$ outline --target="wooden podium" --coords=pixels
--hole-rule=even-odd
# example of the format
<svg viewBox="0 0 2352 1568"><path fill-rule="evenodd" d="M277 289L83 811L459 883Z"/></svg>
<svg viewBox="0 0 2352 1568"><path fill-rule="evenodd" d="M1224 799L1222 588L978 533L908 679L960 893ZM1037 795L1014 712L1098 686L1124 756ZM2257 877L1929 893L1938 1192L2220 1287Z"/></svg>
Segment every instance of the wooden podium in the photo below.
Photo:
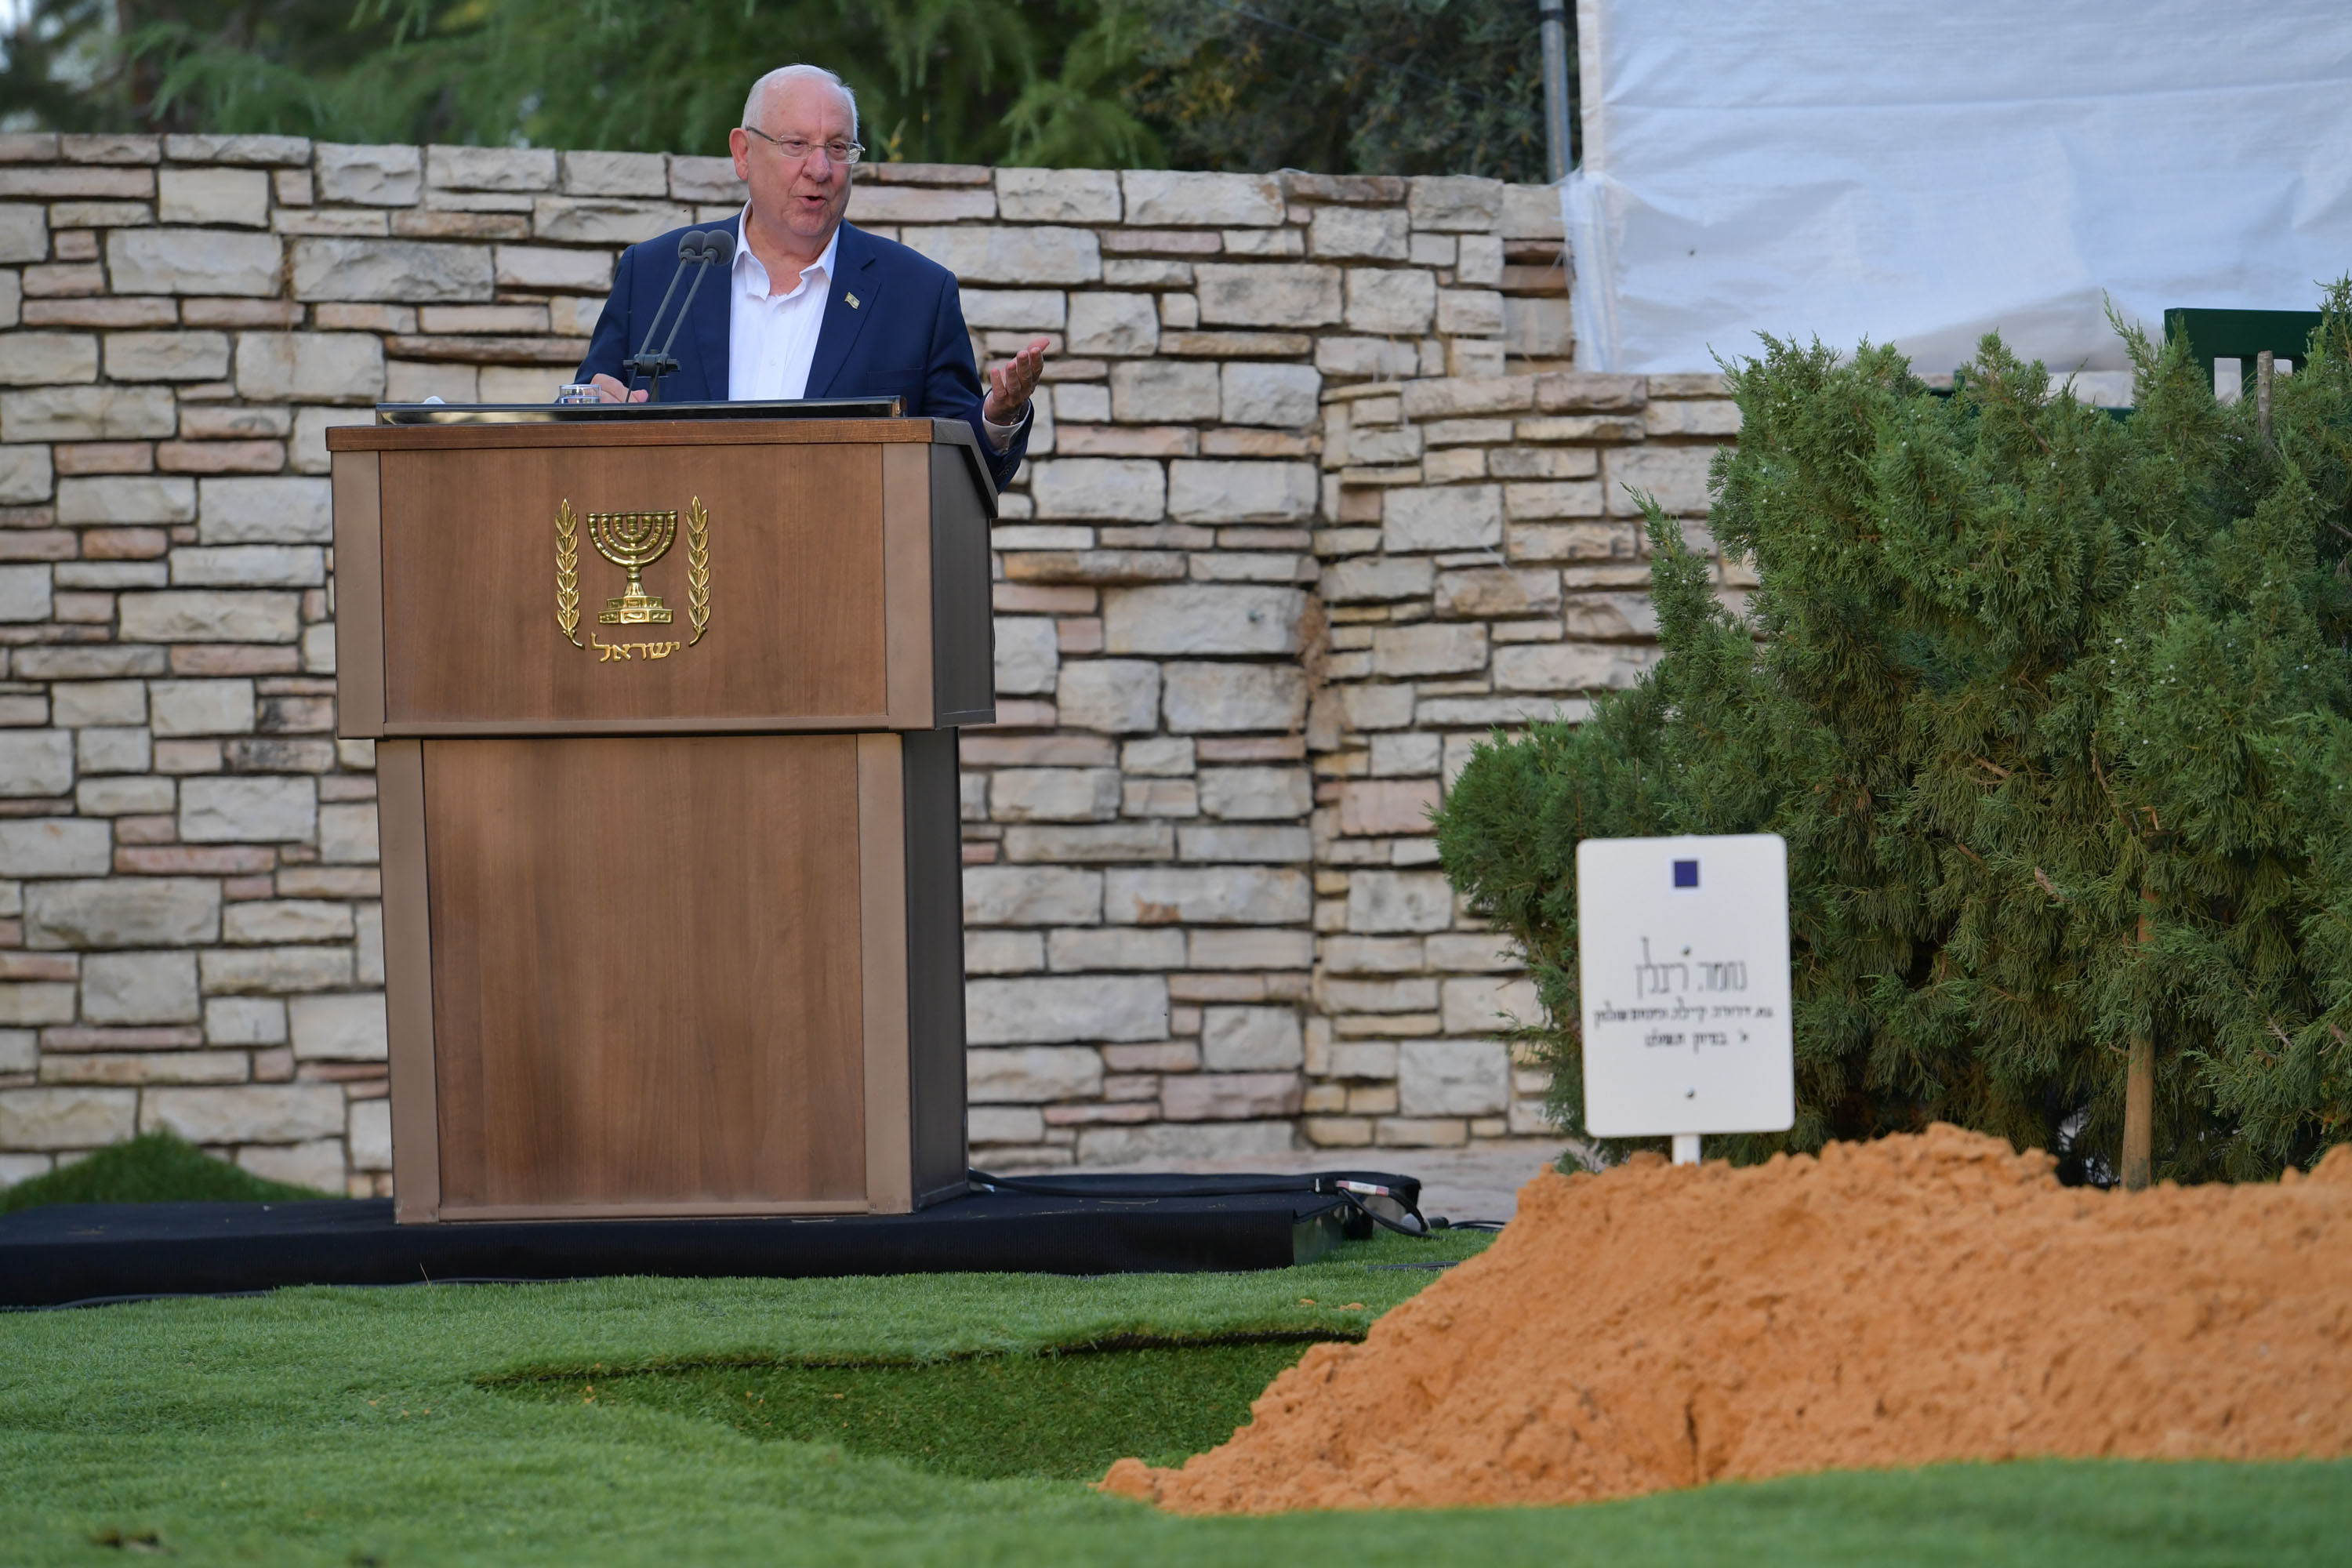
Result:
<svg viewBox="0 0 2352 1568"><path fill-rule="evenodd" d="M995 495L967 426L920 419L743 417L748 405L555 412L383 410L376 426L331 430L340 734L377 741L396 1210L400 1222L905 1212L963 1190L966 1154L956 725L993 721L988 529Z"/></svg>

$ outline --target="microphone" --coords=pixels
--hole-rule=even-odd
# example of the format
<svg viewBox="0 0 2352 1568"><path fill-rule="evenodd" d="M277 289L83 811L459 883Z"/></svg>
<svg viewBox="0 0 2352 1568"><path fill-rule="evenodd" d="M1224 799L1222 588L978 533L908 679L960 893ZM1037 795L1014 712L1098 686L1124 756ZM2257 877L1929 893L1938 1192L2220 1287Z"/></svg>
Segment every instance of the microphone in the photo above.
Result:
<svg viewBox="0 0 2352 1568"><path fill-rule="evenodd" d="M669 331L658 349L647 348L624 361L633 378L640 374L651 378L650 401L658 401L660 377L678 371L680 363L670 353L704 277L712 265L730 260L734 247L733 237L723 229L706 231L691 229L681 236L677 250L679 263L646 331L644 342L650 346L680 280L690 266L695 275L677 314L671 320Z"/></svg>

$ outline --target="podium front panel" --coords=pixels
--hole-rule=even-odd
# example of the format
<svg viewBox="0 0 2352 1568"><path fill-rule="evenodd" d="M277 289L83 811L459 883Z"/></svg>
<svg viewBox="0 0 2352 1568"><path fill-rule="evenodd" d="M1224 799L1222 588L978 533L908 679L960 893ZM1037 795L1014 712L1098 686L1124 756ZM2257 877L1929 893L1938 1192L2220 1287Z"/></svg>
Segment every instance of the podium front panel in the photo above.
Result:
<svg viewBox="0 0 2352 1568"><path fill-rule="evenodd" d="M339 673L344 733L373 736L904 731L992 721L990 661L987 511L958 445L934 441L930 420L352 428L334 431L338 598L352 601Z"/></svg>
<svg viewBox="0 0 2352 1568"><path fill-rule="evenodd" d="M953 735L903 749L898 735L440 739L382 743L387 948L394 1054L395 1189L402 1220L905 1211L962 1175L961 1054L961 920L933 906L954 875L936 844L930 797L953 791Z"/></svg>

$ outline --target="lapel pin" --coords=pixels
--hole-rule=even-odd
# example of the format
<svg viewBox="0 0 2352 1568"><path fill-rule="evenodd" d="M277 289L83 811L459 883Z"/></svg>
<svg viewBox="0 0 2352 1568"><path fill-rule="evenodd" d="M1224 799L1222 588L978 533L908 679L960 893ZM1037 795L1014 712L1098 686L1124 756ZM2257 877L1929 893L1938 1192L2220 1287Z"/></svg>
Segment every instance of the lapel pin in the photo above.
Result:
<svg viewBox="0 0 2352 1568"><path fill-rule="evenodd" d="M845 301L853 309L860 309L860 301L855 293L845 292Z"/></svg>

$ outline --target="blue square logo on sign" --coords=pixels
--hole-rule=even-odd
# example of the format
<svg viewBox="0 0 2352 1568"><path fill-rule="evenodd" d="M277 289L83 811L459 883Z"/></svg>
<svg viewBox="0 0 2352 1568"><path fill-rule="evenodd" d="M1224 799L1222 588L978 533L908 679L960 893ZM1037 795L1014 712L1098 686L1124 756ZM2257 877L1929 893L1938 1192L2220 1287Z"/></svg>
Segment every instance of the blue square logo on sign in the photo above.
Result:
<svg viewBox="0 0 2352 1568"><path fill-rule="evenodd" d="M1677 859L1673 862L1673 885L1678 889L1696 889L1699 885L1699 862L1695 859Z"/></svg>

